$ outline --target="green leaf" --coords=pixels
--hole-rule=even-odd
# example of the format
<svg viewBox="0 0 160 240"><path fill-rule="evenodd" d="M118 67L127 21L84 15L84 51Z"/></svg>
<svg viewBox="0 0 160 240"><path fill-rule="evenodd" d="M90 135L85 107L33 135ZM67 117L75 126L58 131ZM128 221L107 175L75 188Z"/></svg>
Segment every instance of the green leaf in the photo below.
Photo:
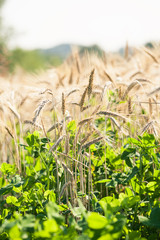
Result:
<svg viewBox="0 0 160 240"><path fill-rule="evenodd" d="M54 219L49 219L43 223L45 228L45 230L47 230L49 232L57 232L59 229L58 225Z"/></svg>
<svg viewBox="0 0 160 240"><path fill-rule="evenodd" d="M136 153L136 149L134 148L128 148L122 153L121 158L123 160L124 160L130 156L132 156Z"/></svg>
<svg viewBox="0 0 160 240"><path fill-rule="evenodd" d="M107 219L103 216L102 216L99 214L95 212L92 212L87 219L87 221L89 228L97 230L99 229L103 229L107 224L108 223Z"/></svg>
<svg viewBox="0 0 160 240"><path fill-rule="evenodd" d="M48 140L50 143L50 139L46 138L41 138L41 142L44 143L48 143Z"/></svg>
<svg viewBox="0 0 160 240"><path fill-rule="evenodd" d="M96 182L97 183L103 183L110 182L112 180L108 179L103 179Z"/></svg>
<svg viewBox="0 0 160 240"><path fill-rule="evenodd" d="M107 182L106 185L106 187L116 187L117 186L117 182L116 181L112 179L112 180Z"/></svg>
<svg viewBox="0 0 160 240"><path fill-rule="evenodd" d="M33 134L29 134L27 138L26 139L27 142L30 147L34 145L34 135Z"/></svg>
<svg viewBox="0 0 160 240"><path fill-rule="evenodd" d="M19 230L17 225L16 225L12 227L9 232L10 239L21 240L21 234Z"/></svg>
<svg viewBox="0 0 160 240"><path fill-rule="evenodd" d="M132 172L131 172L123 183L126 183L132 179L139 171L139 169L135 166L134 168L133 166Z"/></svg>
<svg viewBox="0 0 160 240"><path fill-rule="evenodd" d="M76 124L75 120L73 120L69 122L67 126L67 131L69 131L73 134L76 130Z"/></svg>
<svg viewBox="0 0 160 240"><path fill-rule="evenodd" d="M102 236L99 238L97 239L100 240L113 240L113 238L112 234L108 234L110 233L106 234Z"/></svg>
<svg viewBox="0 0 160 240"><path fill-rule="evenodd" d="M134 138L129 138L128 142L131 143L132 143L137 146L141 147L141 145L142 145L140 141L139 141Z"/></svg>
<svg viewBox="0 0 160 240"><path fill-rule="evenodd" d="M148 183L146 187L146 191L150 191L154 192L155 191L155 187L157 183L158 182L152 181Z"/></svg>
<svg viewBox="0 0 160 240"><path fill-rule="evenodd" d="M6 163L2 163L1 166L1 168L0 169L3 174L12 174L10 173L15 174L16 171L14 163L13 165L11 164Z"/></svg>
<svg viewBox="0 0 160 240"><path fill-rule="evenodd" d="M141 233L138 231L133 231L129 233L129 240L140 240L141 238Z"/></svg>
<svg viewBox="0 0 160 240"><path fill-rule="evenodd" d="M8 193L12 191L13 185L10 184L0 189L0 195L8 194Z"/></svg>
<svg viewBox="0 0 160 240"><path fill-rule="evenodd" d="M132 163L130 159L131 158L126 158L125 161L128 166L132 168Z"/></svg>
<svg viewBox="0 0 160 240"><path fill-rule="evenodd" d="M160 229L160 208L158 207L155 208L154 207L151 213L150 218L150 219L147 218L143 216L138 216L140 222L145 225L155 228Z"/></svg>
<svg viewBox="0 0 160 240"><path fill-rule="evenodd" d="M8 204L12 204L16 206L21 205L18 203L18 199L16 197L12 196L8 196L6 199L6 203Z"/></svg>

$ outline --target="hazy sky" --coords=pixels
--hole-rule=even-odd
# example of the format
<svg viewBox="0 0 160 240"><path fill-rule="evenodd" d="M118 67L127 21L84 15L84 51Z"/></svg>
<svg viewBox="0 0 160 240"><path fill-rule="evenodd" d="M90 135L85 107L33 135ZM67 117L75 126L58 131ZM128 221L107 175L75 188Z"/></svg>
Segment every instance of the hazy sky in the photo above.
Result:
<svg viewBox="0 0 160 240"><path fill-rule="evenodd" d="M125 43L128 39L129 44L135 45L139 45L151 40L160 41L160 0L7 0L7 2L4 6L3 13L5 24L12 26L15 30L17 35L11 42L11 46L20 46L24 48L47 48L62 43L94 44L98 44L108 51L113 50L125 45Z"/></svg>

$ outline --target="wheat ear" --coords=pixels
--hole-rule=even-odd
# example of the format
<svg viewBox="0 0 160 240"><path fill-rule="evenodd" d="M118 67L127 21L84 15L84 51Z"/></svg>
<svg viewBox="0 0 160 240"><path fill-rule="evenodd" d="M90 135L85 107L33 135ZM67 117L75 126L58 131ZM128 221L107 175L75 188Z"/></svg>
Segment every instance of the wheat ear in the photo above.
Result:
<svg viewBox="0 0 160 240"><path fill-rule="evenodd" d="M96 69L93 69L90 74L88 88L88 97L89 99L92 93L93 85L94 76L95 70Z"/></svg>
<svg viewBox="0 0 160 240"><path fill-rule="evenodd" d="M79 104L81 112L82 110L83 112L83 107L85 100L85 98L87 93L87 89L86 87L83 93Z"/></svg>
<svg viewBox="0 0 160 240"><path fill-rule="evenodd" d="M129 120L127 118L117 113L112 112L108 111L101 111L96 114L98 115L106 115L116 117L122 118L124 120Z"/></svg>
<svg viewBox="0 0 160 240"><path fill-rule="evenodd" d="M82 149L87 148L91 145L100 141L104 138L103 137L99 137L97 138L96 138L93 140L89 142L88 142L84 145L82 145Z"/></svg>
<svg viewBox="0 0 160 240"><path fill-rule="evenodd" d="M35 115L32 122L33 122L33 125L35 123L37 118L42 110L48 102L51 102L48 100L43 100L39 105L37 109L35 111Z"/></svg>
<svg viewBox="0 0 160 240"><path fill-rule="evenodd" d="M51 152L58 147L58 146L63 139L64 138L64 134L63 136L60 136L53 146L50 148L49 152Z"/></svg>

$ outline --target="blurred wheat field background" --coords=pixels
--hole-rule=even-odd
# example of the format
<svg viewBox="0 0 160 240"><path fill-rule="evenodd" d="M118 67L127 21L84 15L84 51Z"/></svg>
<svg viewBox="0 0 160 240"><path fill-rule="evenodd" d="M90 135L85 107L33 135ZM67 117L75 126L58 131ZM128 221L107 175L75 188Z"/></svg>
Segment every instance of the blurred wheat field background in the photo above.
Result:
<svg viewBox="0 0 160 240"><path fill-rule="evenodd" d="M125 50L125 58L119 55L113 54L104 55L102 59L94 55L86 55L79 57L77 51L59 67L37 74L26 74L19 72L6 78L1 77L0 95L1 137L0 150L1 162L9 162L14 161L12 157L15 153L15 146L11 143L12 139L20 141L28 130L30 131L39 130L43 136L44 134L42 123L43 122L45 130L50 132L50 134L55 141L62 133L62 122L65 118L67 122L73 120L79 124L84 120L83 128L92 124L100 116L105 116L106 121L111 120L112 129L118 131L120 137L134 137L147 131L154 134L155 136L159 136L159 106L160 102L159 95L159 75L160 71L159 64L159 48L158 46L151 50L144 48L138 49L134 49L133 53L129 55L127 46ZM49 129L58 123L59 128L58 132L55 126L52 131ZM62 109L62 94L64 94L64 109ZM89 139L94 139L94 130ZM18 126L20 126L20 131L16 130ZM20 151L18 146L17 153ZM104 129L98 129L103 132Z"/></svg>

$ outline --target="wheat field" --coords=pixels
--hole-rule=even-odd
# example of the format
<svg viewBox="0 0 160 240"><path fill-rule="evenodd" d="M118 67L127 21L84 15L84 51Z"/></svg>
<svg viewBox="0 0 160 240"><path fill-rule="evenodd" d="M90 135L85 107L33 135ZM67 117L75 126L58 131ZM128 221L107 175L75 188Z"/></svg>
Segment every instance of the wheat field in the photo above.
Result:
<svg viewBox="0 0 160 240"><path fill-rule="evenodd" d="M111 119L113 129L116 128L119 132L121 137L132 136L136 137L137 135L147 131L151 132L159 137L159 107L160 101L159 96L160 84L159 76L160 72L159 61L160 56L158 45L152 51L145 48L133 49L133 53L129 55L127 46L125 50L125 58L115 54L105 54L101 59L94 55L87 55L80 57L76 52L60 66L60 67L36 74L31 75L22 73L20 70L13 75L0 79L1 83L0 88L0 119L1 123L0 162L10 162L12 155L19 155L19 147L17 146L17 153L15 154L15 147L17 141L23 141L23 135L28 131L39 130L44 136L44 130L50 132L53 139L58 137L64 134L65 130L62 122L75 120L82 129L94 125L94 121L100 116L104 116ZM92 140L95 133L94 128L92 132L86 132L87 141ZM99 135L104 131L99 129ZM19 124L18 134L16 128ZM10 144L13 140L15 144Z"/></svg>

